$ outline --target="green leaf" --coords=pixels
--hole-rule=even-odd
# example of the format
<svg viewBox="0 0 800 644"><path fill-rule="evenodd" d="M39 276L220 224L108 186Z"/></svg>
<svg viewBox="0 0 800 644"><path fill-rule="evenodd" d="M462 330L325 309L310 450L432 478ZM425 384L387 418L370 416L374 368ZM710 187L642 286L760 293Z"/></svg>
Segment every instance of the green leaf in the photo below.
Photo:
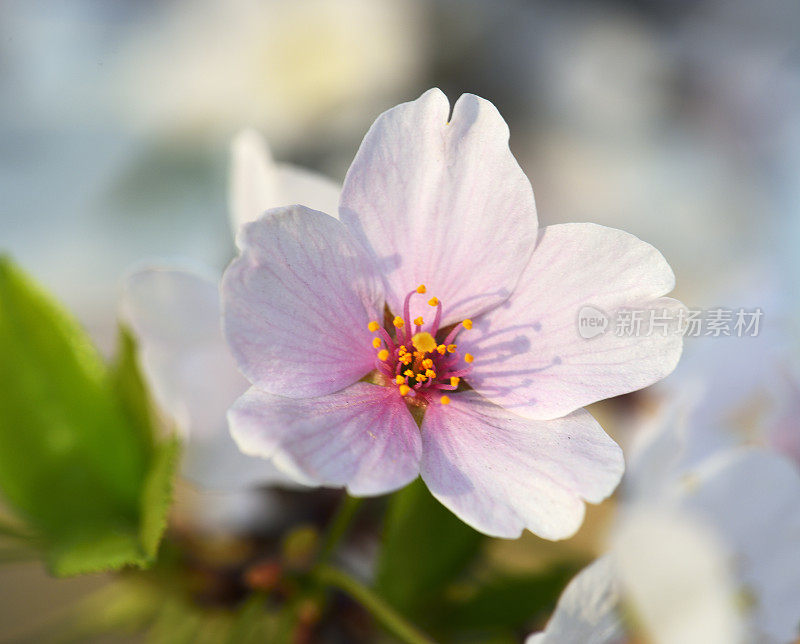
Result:
<svg viewBox="0 0 800 644"><path fill-rule="evenodd" d="M144 566L151 562L163 531L177 446L172 442L156 444L149 402L135 364L132 340L123 336L121 357L113 370L108 368L81 327L7 259L0 257L0 458L0 490L13 510L29 525L43 545L52 573L65 575L119 568L126 565Z"/></svg>
<svg viewBox="0 0 800 644"><path fill-rule="evenodd" d="M435 499L421 480L417 480L392 497L388 508L383 540L383 547L379 558L376 582L377 592L391 604L405 614L415 616L427 605L475 559L479 553L485 537L465 524Z"/></svg>
<svg viewBox="0 0 800 644"><path fill-rule="evenodd" d="M116 356L109 375L111 385L115 391L124 413L131 424L138 428L138 433L146 449L156 441L154 430L156 423L156 415L150 399L147 387L138 366L136 341L130 331L125 326L120 326L118 336Z"/></svg>
<svg viewBox="0 0 800 644"><path fill-rule="evenodd" d="M492 636L498 637L505 633L530 630L533 624L542 624L552 612L563 589L572 577L581 569L583 562L564 562L552 566L540 573L534 574L497 576L475 587L472 593L460 598L450 600L438 608L440 623L450 625L449 631L464 634L483 633L482 638Z"/></svg>
<svg viewBox="0 0 800 644"><path fill-rule="evenodd" d="M158 552L158 548L167 525L167 518L172 499L172 484L175 472L179 463L180 449L180 442L176 437L172 437L157 445L152 456L152 465L145 480L141 498L141 520L139 534L140 543L148 561L152 561Z"/></svg>

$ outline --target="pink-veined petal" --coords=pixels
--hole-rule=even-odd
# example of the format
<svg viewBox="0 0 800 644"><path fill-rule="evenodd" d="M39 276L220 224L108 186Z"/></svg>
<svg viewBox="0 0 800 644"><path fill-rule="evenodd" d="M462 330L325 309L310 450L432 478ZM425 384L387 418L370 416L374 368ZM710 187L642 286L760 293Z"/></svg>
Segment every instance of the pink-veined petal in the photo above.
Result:
<svg viewBox="0 0 800 644"><path fill-rule="evenodd" d="M537 219L532 187L508 148L509 129L493 104L472 94L463 94L454 106L451 120L449 101L439 89L431 89L415 101L399 105L382 114L370 128L345 178L340 207L340 218L359 235L372 250L386 280L390 308L399 314L405 294L422 283L444 303L444 325L474 315L497 305L509 296L536 243ZM415 301L412 316L431 314L421 297Z"/></svg>
<svg viewBox="0 0 800 644"><path fill-rule="evenodd" d="M252 388L237 401L228 414L231 431L241 450L248 454L274 459L275 463L303 483L336 487L345 486L352 495L363 496L382 494L404 486L418 476L421 445L419 431L397 389L360 382L331 395L299 400L276 396Z"/></svg>
<svg viewBox="0 0 800 644"><path fill-rule="evenodd" d="M231 143L231 166L229 196L229 209L234 235L243 224L258 219L266 210L287 205L300 204L338 218L338 205L341 186L326 176L289 164L275 163L264 137L255 131L250 129L240 132Z"/></svg>
<svg viewBox="0 0 800 644"><path fill-rule="evenodd" d="M509 300L476 320L472 331L459 335L459 349L474 354L473 372L468 378L470 385L496 403L528 417L544 419L559 417L590 403L645 387L668 375L675 368L682 350L682 336L677 330L681 302L660 296L672 290L675 277L662 255L652 246L625 232L592 224L563 224L544 228L532 257ZM594 314L609 321L605 331L587 339L579 331L579 314L590 306ZM639 333L618 332L614 320L622 320L620 309L638 310L641 321ZM651 310L657 318L664 314L670 320L664 332L659 326L647 335Z"/></svg>
<svg viewBox="0 0 800 644"><path fill-rule="evenodd" d="M228 268L223 276L222 289L225 336L240 369L254 385L273 394L299 398L329 394L355 382L374 368L375 352L367 326L370 320L382 318L383 301L379 279L371 262L341 223L325 214L300 206L269 210L266 216L243 227L238 235L241 254Z"/></svg>
<svg viewBox="0 0 800 644"><path fill-rule="evenodd" d="M622 452L588 412L580 410L566 417L550 421L538 421L524 418L495 405L471 391L452 395L450 405L429 405L422 424L423 455L420 472L433 495L468 524L491 536L517 538L525 528L544 538L555 540L569 537L580 527L584 515L584 500L595 503L600 502L612 492L620 480L624 467Z"/></svg>

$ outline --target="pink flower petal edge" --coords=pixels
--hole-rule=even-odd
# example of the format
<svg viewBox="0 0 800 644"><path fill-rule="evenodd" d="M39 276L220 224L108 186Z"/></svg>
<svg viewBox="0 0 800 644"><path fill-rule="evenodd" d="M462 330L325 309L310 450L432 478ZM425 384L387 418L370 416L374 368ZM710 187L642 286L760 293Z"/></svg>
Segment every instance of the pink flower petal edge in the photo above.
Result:
<svg viewBox="0 0 800 644"><path fill-rule="evenodd" d="M621 450L588 412L581 410L563 418L549 421L538 421L524 418L495 405L472 391L452 395L449 405L432 405L427 409L422 426L423 451L421 473L432 494L464 521L490 536L517 538L525 527L543 538L555 540L570 537L581 525L584 515L584 500L597 504L612 493L622 476L624 464Z"/></svg>
<svg viewBox="0 0 800 644"><path fill-rule="evenodd" d="M228 415L231 431L241 450L247 454L274 459L277 466L300 478L303 483L346 488L353 496L368 496L386 493L402 487L417 477L422 446L419 431L403 400L392 389L361 382L334 394L300 400L280 397L252 388L240 398L230 410Z"/></svg>
<svg viewBox="0 0 800 644"><path fill-rule="evenodd" d="M662 379L674 369L682 352L682 336L676 332L678 313L684 306L676 300L659 297L673 289L674 275L664 258L654 247L623 231L592 224L565 224L544 227L534 253L509 300L474 321L474 330L460 336L461 347L476 356L469 382L476 390L499 405L531 418L544 419L560 417L593 402L639 389ZM603 312L609 320L609 329L594 338L583 338L578 331L579 313L587 305ZM611 326L617 312L624 308L637 309L644 320L639 334L621 335ZM666 334L659 329L646 336L650 310L659 316L664 310L673 322Z"/></svg>

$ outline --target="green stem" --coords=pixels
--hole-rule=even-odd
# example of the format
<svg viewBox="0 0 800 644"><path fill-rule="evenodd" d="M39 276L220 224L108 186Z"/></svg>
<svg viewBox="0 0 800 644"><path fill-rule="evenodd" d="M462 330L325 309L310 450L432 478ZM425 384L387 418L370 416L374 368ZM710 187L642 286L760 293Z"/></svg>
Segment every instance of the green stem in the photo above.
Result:
<svg viewBox="0 0 800 644"><path fill-rule="evenodd" d="M434 644L433 640L416 628L369 588L339 569L325 564L317 566L316 573L318 580L325 585L337 588L350 596L365 608L387 629L407 644Z"/></svg>
<svg viewBox="0 0 800 644"><path fill-rule="evenodd" d="M346 534L363 500L364 499L349 496L346 494L329 525L323 544L320 549L317 561L319 563L325 563L330 557L342 539Z"/></svg>

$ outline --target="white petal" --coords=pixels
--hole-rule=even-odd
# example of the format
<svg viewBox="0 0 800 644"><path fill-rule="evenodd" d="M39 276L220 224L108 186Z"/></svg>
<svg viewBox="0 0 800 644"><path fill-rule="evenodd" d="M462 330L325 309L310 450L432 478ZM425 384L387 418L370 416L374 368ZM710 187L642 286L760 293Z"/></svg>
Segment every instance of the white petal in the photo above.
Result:
<svg viewBox="0 0 800 644"><path fill-rule="evenodd" d="M584 499L595 504L611 494L621 477L624 465L621 450L603 431L589 413L581 410L563 418L551 421L535 421L518 416L487 401L473 392L452 395L450 405L431 405L426 411L422 427L423 453L421 473L432 494L468 524L491 536L517 538L525 528L544 538L556 540L569 537L580 527L584 514Z"/></svg>
<svg viewBox="0 0 800 644"><path fill-rule="evenodd" d="M656 644L731 644L742 641L743 626L736 588L726 556L724 544L716 534L687 516L645 510L632 513L617 530L613 542L613 559L625 600L635 616L635 620Z"/></svg>
<svg viewBox="0 0 800 644"><path fill-rule="evenodd" d="M360 382L342 391L318 398L292 399L274 396L253 387L235 403L229 413L231 432L242 450L248 454L275 459L275 463L302 483L337 487L346 486L351 495L362 496L382 494L402 487L418 476L421 445L418 428L395 387L384 387Z"/></svg>
<svg viewBox="0 0 800 644"><path fill-rule="evenodd" d="M244 130L236 136L231 146L231 169L229 193L231 223L235 234L242 225L258 218L266 211L277 207L298 204L338 217L338 205L341 186L332 180L318 173L288 164L276 164L263 137L255 130Z"/></svg>
<svg viewBox="0 0 800 644"><path fill-rule="evenodd" d="M279 191L275 164L267 144L261 135L254 130L244 130L235 137L231 145L231 164L229 194L229 210L234 236L241 226L258 218L268 209L286 204L279 203Z"/></svg>
<svg viewBox="0 0 800 644"><path fill-rule="evenodd" d="M673 494L675 485L686 468L686 456L689 442L687 421L698 399L698 393L692 388L688 388L661 402L652 414L645 418L635 417L635 428L631 427L633 434L631 445L623 445L626 455L626 470L623 482L624 499L628 503L640 500L647 504L665 500Z"/></svg>
<svg viewBox="0 0 800 644"><path fill-rule="evenodd" d="M281 203L276 205L302 204L314 210L324 212L338 219L338 210L341 188L340 184L321 174L291 164L281 163L276 166L279 192Z"/></svg>
<svg viewBox="0 0 800 644"><path fill-rule="evenodd" d="M405 103L382 114L369 130L347 174L343 188L340 215L372 251L387 280L389 306L399 314L405 294L423 283L444 305L444 325L474 315L501 303L510 293L532 251L536 240L537 218L531 185L508 148L509 133L507 125L491 102L466 93L456 102L449 122L450 103L440 90L432 89L413 102ZM429 314L421 297L417 300L412 317Z"/></svg>
<svg viewBox="0 0 800 644"><path fill-rule="evenodd" d="M469 383L481 394L503 406L532 418L556 418L592 402L636 390L654 383L673 370L681 353L682 336L675 331L680 303L660 296L672 289L675 280L667 263L657 250L628 233L591 224L564 224L544 228L532 257L509 300L473 322L474 330L459 335L459 347L475 356ZM619 308L645 309L641 333L629 336L610 327L593 338L582 338L578 329L579 313L586 305L596 308L613 321ZM673 322L667 334L659 330L646 334L650 310L667 313Z"/></svg>
<svg viewBox="0 0 800 644"><path fill-rule="evenodd" d="M621 644L627 640L619 616L620 591L615 571L610 557L606 556L597 560L585 568L572 579L561 594L555 610L544 631L532 635L526 640L526 644Z"/></svg>
<svg viewBox="0 0 800 644"><path fill-rule="evenodd" d="M746 595L755 602L751 609L756 632L781 642L793 640L800 636L800 557L797 552L800 541L800 474L789 460L775 453L758 449L738 449L729 451L711 459L685 482L685 495L681 505L715 530L735 556L734 562Z"/></svg>
<svg viewBox="0 0 800 644"><path fill-rule="evenodd" d="M206 489L232 490L279 482L289 482L288 478L270 464L242 454L229 434L225 416L228 408L247 388L248 384L238 371L223 339L221 331L218 282L212 278L180 269L163 267L140 270L129 275L124 282L121 309L122 318L132 329L137 339L142 371L159 406L171 415L186 438L182 467L185 475Z"/></svg>

